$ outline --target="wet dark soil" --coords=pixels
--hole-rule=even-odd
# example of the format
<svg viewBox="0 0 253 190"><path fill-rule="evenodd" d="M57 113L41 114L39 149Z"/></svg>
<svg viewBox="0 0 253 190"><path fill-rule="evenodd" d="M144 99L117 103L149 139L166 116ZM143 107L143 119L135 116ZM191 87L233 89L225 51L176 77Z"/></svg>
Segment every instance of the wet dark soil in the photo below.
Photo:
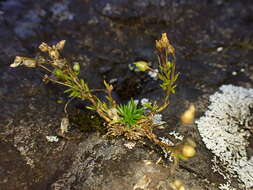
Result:
<svg viewBox="0 0 253 190"><path fill-rule="evenodd" d="M197 118L207 109L209 95L216 91L223 84L233 84L249 88L253 88L253 3L249 0L183 0L179 1L167 0L102 0L57 0L53 1L21 0L0 0L0 7L0 121L0 190L62 189L91 190L169 189L168 184L175 178L181 179L189 190L217 190L220 183L227 183L222 177L211 170L211 162L212 154L205 148L195 125L181 126L179 118L191 102L197 106ZM67 43L63 53L71 61L78 61L81 65L82 70L80 75L87 80L91 87L100 88L103 80L118 79L113 83L116 90L114 96L120 102L124 102L131 97L138 98L161 99L162 92L154 81L147 75L130 71L127 65L139 60L146 60L157 66L154 44L163 32L167 33L176 50L177 62L177 69L180 73L177 91L171 100L170 108L163 112L163 118L167 123L166 127L156 133L167 136L170 131L175 130L186 136L191 136L198 144L198 154L189 161L180 163L180 167L173 176L169 174L170 163L165 159L159 164L155 164L163 153L146 141L138 142L131 151L124 144L129 142L123 138L108 139L98 132L89 129L78 139L69 140L61 137L58 142L47 142L46 136L55 135L60 126L61 119L64 115L64 105L68 99L63 93L63 89L55 84L44 84L41 79L43 72L35 69L23 68L9 68L16 55L31 57L36 55L38 45L42 42L53 44L60 40L65 39ZM85 103L73 101L68 109L77 110ZM87 121L87 130L93 123ZM236 180L233 185L237 187Z"/></svg>

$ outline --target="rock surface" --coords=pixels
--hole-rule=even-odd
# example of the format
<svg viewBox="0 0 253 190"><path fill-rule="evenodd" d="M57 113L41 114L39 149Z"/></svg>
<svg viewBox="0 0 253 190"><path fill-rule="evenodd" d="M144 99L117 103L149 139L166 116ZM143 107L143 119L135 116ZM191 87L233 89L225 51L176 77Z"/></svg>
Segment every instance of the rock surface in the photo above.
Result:
<svg viewBox="0 0 253 190"><path fill-rule="evenodd" d="M219 184L225 184L226 180L211 170L212 160L212 155L205 147L195 125L181 125L179 118L191 102L197 106L197 117L201 116L208 107L208 97L223 84L231 84L253 88L253 66L252 62L253 38L253 5L251 0L238 1L226 0L211 1L207 0L183 0L179 1L167 0L102 0L61 0L57 1L13 0L0 0L0 104L1 108L0 123L0 189L13 190L49 189L58 190L62 189L91 190L169 189L169 185L175 178L179 179L191 190L218 190ZM16 55L33 57L36 53L38 45L42 42L52 44L63 39L68 40L63 54L70 60L81 62L82 69L81 76L85 78L93 88L101 88L103 78L108 81L116 78L115 87L118 100L124 102L130 97L155 99L162 97L162 93L153 80L147 75L133 72L128 69L128 64L140 60L150 61L152 65L157 66L156 57L154 53L154 42L163 32L167 32L176 50L178 63L177 68L181 74L178 83L177 93L172 98L170 107L163 113L163 117L167 124L164 129L160 129L156 132L161 136L170 137L169 132L176 131L185 136L190 136L197 142L198 152L194 158L186 162L180 162L180 166L173 176L168 172L171 165L168 160L164 159L159 164L155 164L163 154L158 148L146 141L138 142L131 151L124 145L129 142L122 138L111 140L106 138L101 134L93 132L84 133L81 138L70 140L60 138L58 142L47 142L46 136L54 136L59 128L61 119L64 115L63 107L68 98L62 93L63 89L53 84L43 84L41 77L44 73L37 70L25 68L8 68ZM82 103L75 101L69 109L77 109ZM232 185L238 188L236 181Z"/></svg>

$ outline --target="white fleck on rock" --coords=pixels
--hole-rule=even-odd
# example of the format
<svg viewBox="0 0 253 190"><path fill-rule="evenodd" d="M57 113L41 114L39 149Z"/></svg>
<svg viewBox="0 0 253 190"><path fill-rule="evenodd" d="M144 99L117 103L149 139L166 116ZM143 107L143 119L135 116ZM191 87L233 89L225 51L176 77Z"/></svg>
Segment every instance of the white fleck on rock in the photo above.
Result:
<svg viewBox="0 0 253 190"><path fill-rule="evenodd" d="M158 69L153 70L155 71L149 71L148 74L153 80L157 80L158 70Z"/></svg>
<svg viewBox="0 0 253 190"><path fill-rule="evenodd" d="M160 114L155 114L152 119L153 124L156 125L162 125L166 123L165 121L162 121L162 115Z"/></svg>
<svg viewBox="0 0 253 190"><path fill-rule="evenodd" d="M230 183L228 182L225 184L220 184L218 188L221 190L237 190L235 188L231 187Z"/></svg>
<svg viewBox="0 0 253 190"><path fill-rule="evenodd" d="M123 145L129 149L133 149L135 147L136 143L137 142L131 141L128 142Z"/></svg>
<svg viewBox="0 0 253 190"><path fill-rule="evenodd" d="M217 52L222 52L223 51L223 47L218 47L217 50Z"/></svg>
<svg viewBox="0 0 253 190"><path fill-rule="evenodd" d="M171 131L169 134L175 137L175 139L182 141L184 137L184 136L181 135L175 131Z"/></svg>
<svg viewBox="0 0 253 190"><path fill-rule="evenodd" d="M247 189L253 187L253 157L248 159L246 149L249 144L248 140L251 134L249 130L251 121L253 120L253 114L250 112L253 108L253 89L248 89L231 85L224 85L220 87L220 91L210 96L210 104L204 116L199 119L196 123L201 136L208 149L210 149L220 160L224 168L232 175L238 177L238 181L243 182L243 186Z"/></svg>
<svg viewBox="0 0 253 190"><path fill-rule="evenodd" d="M46 136L47 141L50 142L58 142L59 140L60 139L56 136Z"/></svg>
<svg viewBox="0 0 253 190"><path fill-rule="evenodd" d="M164 157L167 158L171 163L173 160L173 159L170 155L171 152L167 150L163 147L161 147L164 153ZM159 137L159 138L162 142L171 146L174 146L176 144L174 143L169 139L164 137Z"/></svg>
<svg viewBox="0 0 253 190"><path fill-rule="evenodd" d="M237 74L236 70L235 72L234 70L232 73L233 76L236 76Z"/></svg>
<svg viewBox="0 0 253 190"><path fill-rule="evenodd" d="M148 104L151 102L146 98L142 98L144 99L141 99L141 105Z"/></svg>

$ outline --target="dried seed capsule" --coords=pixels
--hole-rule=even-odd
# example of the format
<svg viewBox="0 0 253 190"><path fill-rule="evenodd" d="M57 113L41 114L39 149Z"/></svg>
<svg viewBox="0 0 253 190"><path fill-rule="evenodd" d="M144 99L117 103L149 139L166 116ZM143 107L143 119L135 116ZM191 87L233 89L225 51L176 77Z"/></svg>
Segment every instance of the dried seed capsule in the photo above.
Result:
<svg viewBox="0 0 253 190"><path fill-rule="evenodd" d="M65 42L65 40L61 40L61 41L57 43L55 47L56 47L57 50L62 50L64 48L66 40Z"/></svg>
<svg viewBox="0 0 253 190"><path fill-rule="evenodd" d="M45 43L44 42L40 44L39 49L43 52L47 52L49 50L49 46Z"/></svg>

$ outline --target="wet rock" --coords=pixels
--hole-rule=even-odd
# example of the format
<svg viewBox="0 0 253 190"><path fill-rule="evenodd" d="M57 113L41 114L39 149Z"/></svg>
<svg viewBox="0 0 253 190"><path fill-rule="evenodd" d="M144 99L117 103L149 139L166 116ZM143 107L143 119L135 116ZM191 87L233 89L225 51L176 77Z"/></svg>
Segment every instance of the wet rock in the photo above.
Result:
<svg viewBox="0 0 253 190"><path fill-rule="evenodd" d="M61 22L65 20L69 20L69 21L73 20L74 16L74 14L70 12L68 6L69 2L68 1L64 1L62 2L61 2L53 4L50 10L52 13L53 14L52 17L53 20L59 20L57 21Z"/></svg>
<svg viewBox="0 0 253 190"><path fill-rule="evenodd" d="M38 27L40 22L41 22L41 18L40 20L38 13L37 15L36 12L31 10L25 15L24 15L23 19L16 23L17 26L16 26L14 30L18 37L21 37L19 38L24 39L31 36L35 36L36 35L36 31Z"/></svg>

